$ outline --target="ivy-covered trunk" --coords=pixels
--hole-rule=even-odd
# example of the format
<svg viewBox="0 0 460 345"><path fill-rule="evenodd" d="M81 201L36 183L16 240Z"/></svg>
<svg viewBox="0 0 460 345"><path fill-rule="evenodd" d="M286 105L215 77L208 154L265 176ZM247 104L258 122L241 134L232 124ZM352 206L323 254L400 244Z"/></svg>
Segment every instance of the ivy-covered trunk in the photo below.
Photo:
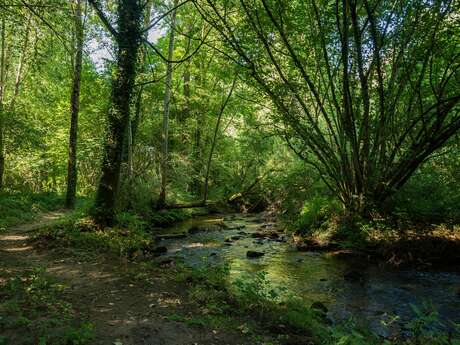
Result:
<svg viewBox="0 0 460 345"><path fill-rule="evenodd" d="M130 116L130 105L132 100L134 84L136 75L136 65L138 52L142 36L141 27L142 11L141 0L118 0L118 31L115 36L117 44L117 59L115 76L112 82L111 105L108 114L108 124L102 166L102 173L97 191L93 214L96 221L102 225L111 225L114 220L114 211L119 184L123 147L126 131Z"/></svg>

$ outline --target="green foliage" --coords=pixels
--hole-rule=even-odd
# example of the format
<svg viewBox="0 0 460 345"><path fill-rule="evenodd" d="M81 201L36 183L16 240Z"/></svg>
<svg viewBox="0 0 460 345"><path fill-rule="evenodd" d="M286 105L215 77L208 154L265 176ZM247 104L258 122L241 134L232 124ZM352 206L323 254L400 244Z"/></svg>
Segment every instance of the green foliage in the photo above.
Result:
<svg viewBox="0 0 460 345"><path fill-rule="evenodd" d="M436 223L443 222L460 223L460 209L458 206L460 203L460 153L459 144L454 142L451 146L447 154L432 159L427 162L410 178L408 182L396 196L393 205L395 213L400 217L407 220L414 220L419 222Z"/></svg>
<svg viewBox="0 0 460 345"><path fill-rule="evenodd" d="M415 315L415 316L406 326L411 335L411 337L404 342L404 344L413 345L421 344L440 345L456 345L460 344L460 324L455 324L447 325L439 319L439 315L432 305L426 303L420 308L411 304L410 306ZM448 327L449 327L453 330L447 331Z"/></svg>
<svg viewBox="0 0 460 345"><path fill-rule="evenodd" d="M66 220L59 224L40 229L34 237L34 241L45 246L59 246L72 248L93 254L100 253L112 253L130 257L135 253L149 246L153 239L141 227L143 223L135 216L127 216L125 215L120 218L126 224L135 224L134 228L125 228L119 227L99 229L94 225L91 219L87 218L76 219L72 218Z"/></svg>
<svg viewBox="0 0 460 345"><path fill-rule="evenodd" d="M315 231L322 228L327 225L327 221L335 214L337 214L339 210L339 206L333 198L322 196L315 196L305 202L296 221L294 222L293 226L300 234L311 234ZM327 229L321 229L326 231Z"/></svg>
<svg viewBox="0 0 460 345"><path fill-rule="evenodd" d="M63 198L61 195L54 193L14 193L4 192L0 194L0 228L4 228L11 225L32 220L38 215L46 211L54 210L62 206Z"/></svg>
<svg viewBox="0 0 460 345"><path fill-rule="evenodd" d="M117 225L113 227L99 228L90 217L86 216L90 204L85 203L74 212L61 219L58 223L39 229L34 236L34 241L40 245L47 246L58 246L75 249L87 254L106 253L113 253L125 257L131 258L150 248L154 243L154 237L152 233L151 227L168 225L190 217L190 213L184 210L156 211L152 211L151 218L145 218L137 214L130 212L120 212L116 214Z"/></svg>
<svg viewBox="0 0 460 345"><path fill-rule="evenodd" d="M144 231L147 225L146 221L144 220L139 216L135 214L128 212L121 212L116 214L117 220L117 225L122 228L125 228L133 230L137 232Z"/></svg>
<svg viewBox="0 0 460 345"><path fill-rule="evenodd" d="M173 209L171 210L152 211L149 221L151 225L165 227L186 219L191 217L191 213L190 215L190 210L184 209Z"/></svg>
<svg viewBox="0 0 460 345"><path fill-rule="evenodd" d="M460 329L458 324L449 325L453 332L446 331L447 325L441 322L437 313L427 305L421 309L411 306L415 315L403 328L407 330L405 338L384 339L361 327L352 319L331 325L322 311L312 309L302 300L295 296L288 294L286 289L274 289L271 285L265 272L260 272L254 275L242 277L232 282L228 281L229 267L224 265L211 267L180 270L179 280L190 284L189 293L190 298L202 308L203 315L194 315L193 319L173 314L174 319L184 321L190 324L197 325L207 324L232 325L232 318L248 317L262 323L266 329L275 329L281 325L284 334L307 334L315 339L315 343L333 345L366 345L370 344L393 345L452 345L459 344ZM255 324L248 322L244 323L245 331L251 333ZM222 317L228 318L226 322ZM237 328L242 331L242 326ZM242 322L240 318L238 324Z"/></svg>
<svg viewBox="0 0 460 345"><path fill-rule="evenodd" d="M259 316L263 316L267 311L265 308L268 300L277 303L281 303L281 294L286 291L272 288L267 278L267 272L260 272L250 279L247 277L237 279L234 284L236 289L236 295L239 301L247 307L247 308L256 310L259 314Z"/></svg>
<svg viewBox="0 0 460 345"><path fill-rule="evenodd" d="M35 270L26 272L22 275L9 278L5 284L0 286L0 292L2 299L0 306L0 327L4 332L3 338L0 338L0 344L10 345L20 344L79 345L91 344L93 325L90 323L78 320L72 305L65 301L62 297L66 287L48 278L42 269Z"/></svg>

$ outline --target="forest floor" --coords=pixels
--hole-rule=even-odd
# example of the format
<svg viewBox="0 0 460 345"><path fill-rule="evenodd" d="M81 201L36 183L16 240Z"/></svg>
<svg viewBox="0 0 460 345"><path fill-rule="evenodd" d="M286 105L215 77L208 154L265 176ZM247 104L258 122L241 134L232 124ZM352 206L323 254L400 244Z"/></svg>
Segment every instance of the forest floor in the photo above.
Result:
<svg viewBox="0 0 460 345"><path fill-rule="evenodd" d="M197 308L193 304L188 302L186 288L172 278L171 274L158 272L156 276L152 276L147 280L134 278L144 273L141 264L129 262L113 256L103 254L95 256L77 252L69 248L42 248L33 244L30 239L34 231L42 227L51 225L66 213L62 211L43 214L39 219L29 223L11 227L0 234L0 297L8 293L1 289L14 277L21 277L22 282L26 280L25 276L40 269L47 280L60 287L59 296L62 301L53 305L70 305L72 319L90 321L93 335L90 344L133 345L175 344L180 345L191 344L230 344L274 344L269 340L254 341L254 334L238 331L237 326L233 329L217 328L203 324L193 325L184 321L184 316L189 315L192 321ZM34 335L26 334L36 323L25 309L33 308L27 301L18 311L22 317L27 316L30 320L16 327L3 329L0 333L0 344L57 344L47 332L47 326ZM85 336L84 331L68 331L65 335L72 343L78 344ZM5 321L5 313L0 304L0 329L5 326L1 321ZM41 306L37 317L41 324L45 314L40 311ZM257 340L268 337L258 335Z"/></svg>

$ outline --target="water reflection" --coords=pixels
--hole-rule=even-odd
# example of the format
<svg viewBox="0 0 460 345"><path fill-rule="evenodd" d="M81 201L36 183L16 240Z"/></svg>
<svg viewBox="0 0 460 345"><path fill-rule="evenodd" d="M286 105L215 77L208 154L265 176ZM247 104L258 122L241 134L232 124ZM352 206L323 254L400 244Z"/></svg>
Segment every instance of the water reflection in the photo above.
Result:
<svg viewBox="0 0 460 345"><path fill-rule="evenodd" d="M345 261L338 258L316 253L302 253L295 250L287 243L252 238L251 234L260 230L262 225L249 218L240 217L225 223L234 228L244 225L244 229L227 229L199 232L182 239L163 241L169 249L169 255L181 256L188 265L212 265L226 262L230 268L230 279L234 280L246 274L253 274L264 271L269 282L275 288L286 288L288 292L300 297L308 303L320 301L328 307L330 315L336 319L348 319L352 317L359 323L363 323L383 335L389 330L381 325L381 320L390 320L394 314L400 317L396 324L402 324L414 316L410 304L421 305L428 299L438 311L442 319L460 322L460 300L455 294L460 285L460 274L445 272L423 272L412 270L398 271L363 262L350 260ZM164 231L185 231L191 227L204 224L216 224L223 221L218 217L189 221ZM255 259L246 258L246 250L256 250L266 253L263 257ZM344 279L344 275L351 270L359 272L360 278L351 281ZM230 241L228 239L237 235L241 238Z"/></svg>

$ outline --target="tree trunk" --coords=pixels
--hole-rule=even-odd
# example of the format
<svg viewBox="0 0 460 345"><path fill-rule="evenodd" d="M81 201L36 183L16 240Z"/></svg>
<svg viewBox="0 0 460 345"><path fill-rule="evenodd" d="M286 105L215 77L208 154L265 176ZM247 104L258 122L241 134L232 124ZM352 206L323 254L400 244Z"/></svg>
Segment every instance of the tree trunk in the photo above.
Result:
<svg viewBox="0 0 460 345"><path fill-rule="evenodd" d="M131 122L131 136L132 134L131 147L135 145L137 133L141 121L142 107L142 95L144 90L144 86L140 86L136 97L134 117Z"/></svg>
<svg viewBox="0 0 460 345"><path fill-rule="evenodd" d="M217 120L214 132L213 139L210 150L207 163L206 173L204 185L203 199L203 203L206 203L208 197L209 177L212 158L215 147L217 141L217 137L219 129L222 116L235 88L236 82L236 76L232 84L231 88L226 98L221 107Z"/></svg>
<svg viewBox="0 0 460 345"><path fill-rule="evenodd" d="M130 166L132 167L132 161L134 149L135 142L137 131L141 121L142 109L142 98L144 90L144 85L141 84L138 88L135 101L134 108L134 113L129 122L130 133L126 133L130 136L130 140L126 140L126 153L123 158L125 159L128 164L128 174L130 173L129 168ZM141 81L146 70L146 54L145 48L140 50L139 67L138 71L139 78ZM152 6L152 0L147 0L145 7L144 14L145 12L143 27L147 27L150 23L150 18ZM145 31L143 36L146 41L148 38L148 31ZM131 158L131 166L129 160Z"/></svg>
<svg viewBox="0 0 460 345"><path fill-rule="evenodd" d="M116 200L118 191L124 140L128 123L130 118L130 110L136 73L136 66L138 51L142 36L140 27L142 14L142 6L140 0L118 0L118 31L115 37L118 45L117 50L117 63L115 76L112 83L111 106L108 115L108 126L102 165L102 173L97 191L93 214L96 222L102 225L111 225L114 221Z"/></svg>
<svg viewBox="0 0 460 345"><path fill-rule="evenodd" d="M200 106L193 112L195 116L195 126L192 156L192 176L189 187L192 193L201 198L202 186L201 176L202 176L203 157L201 149L202 135L202 130L205 126L205 111L204 107ZM202 92L206 87L206 82L205 77L207 72L201 57L198 60L198 72L196 76L196 80L195 87ZM201 34L201 38L204 39L204 28Z"/></svg>
<svg viewBox="0 0 460 345"><path fill-rule="evenodd" d="M165 85L164 108L162 134L162 146L161 169L161 184L158 205L159 207L163 207L166 203L166 193L168 161L168 145L169 137L168 139L169 123L170 101L172 74L172 63L171 61L173 57L174 47L174 33L176 22L176 9L172 13L170 33L169 40L167 70ZM176 7L179 1L175 0L172 6Z"/></svg>
<svg viewBox="0 0 460 345"><path fill-rule="evenodd" d="M76 191L77 187L77 146L78 120L81 78L83 51L83 45L84 37L81 7L81 0L74 0L75 10L75 56L73 70L73 79L70 103L70 128L69 137L68 158L67 181L67 189L65 206L68 208L74 208L75 204Z"/></svg>
<svg viewBox="0 0 460 345"><path fill-rule="evenodd" d="M6 37L5 30L5 19L3 16L1 24L1 40L0 71L0 192L3 188L3 180L5 159L4 156L4 140L3 136L4 130L4 103L5 81L5 35Z"/></svg>
<svg viewBox="0 0 460 345"><path fill-rule="evenodd" d="M127 133L128 151L127 155L128 173L128 178L131 184L133 173L133 148L132 127L132 123L130 120L128 123Z"/></svg>
<svg viewBox="0 0 460 345"><path fill-rule="evenodd" d="M184 74L183 77L184 86L183 90L184 96L184 106L182 115L178 118L183 122L190 117L190 63L188 63L185 68Z"/></svg>

